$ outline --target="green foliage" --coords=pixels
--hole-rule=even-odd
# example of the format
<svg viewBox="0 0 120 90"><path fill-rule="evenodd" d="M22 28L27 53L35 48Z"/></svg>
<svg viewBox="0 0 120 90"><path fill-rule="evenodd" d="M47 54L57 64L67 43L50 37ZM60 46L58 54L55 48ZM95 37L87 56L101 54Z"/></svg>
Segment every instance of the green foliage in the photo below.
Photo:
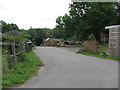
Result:
<svg viewBox="0 0 120 90"><path fill-rule="evenodd" d="M5 47L6 46L2 47L2 55L5 55L10 53L9 49L8 51L9 48L7 46Z"/></svg>
<svg viewBox="0 0 120 90"><path fill-rule="evenodd" d="M100 45L98 49L98 53L103 56L107 56L108 46L106 45Z"/></svg>
<svg viewBox="0 0 120 90"><path fill-rule="evenodd" d="M56 20L57 25L56 28L57 29L60 31L61 28L62 33L58 32L63 36L63 38L67 39L72 37L73 35L74 37L75 24L74 26L75 20L71 18L71 17L66 14L63 16L59 16Z"/></svg>
<svg viewBox="0 0 120 90"><path fill-rule="evenodd" d="M92 56L100 58L113 60L120 61L120 58L108 56L109 55L103 55L99 53L95 53L86 51L82 49L80 50L76 53L81 54L89 56Z"/></svg>
<svg viewBox="0 0 120 90"><path fill-rule="evenodd" d="M64 38L64 30L59 28L60 27L57 27L53 29L52 28L53 38Z"/></svg>
<svg viewBox="0 0 120 90"><path fill-rule="evenodd" d="M70 4L70 9L69 13L70 13L69 15L65 14L64 16L59 16L56 20L57 26L55 26L61 28L62 31L64 28L64 37L65 39L72 38L76 35L76 39L79 40L85 40L89 38L87 38L91 33L95 33L94 34L97 40L100 40L100 32L104 31L105 26L107 26L115 24L120 24L117 21L117 13L116 6L117 8L117 3L107 3L93 2L95 3L91 2L72 2L74 3Z"/></svg>
<svg viewBox="0 0 120 90"><path fill-rule="evenodd" d="M45 37L48 38L52 38L53 36L53 29L45 28L43 29L45 33Z"/></svg>
<svg viewBox="0 0 120 90"><path fill-rule="evenodd" d="M117 16L118 18L117 23L120 24L120 3L117 3Z"/></svg>
<svg viewBox="0 0 120 90"><path fill-rule="evenodd" d="M28 34L32 37L28 38L32 41L37 43L36 44L39 46L43 41L43 38L46 38L46 34L44 30L45 29L41 29L37 28L39 29L32 29L28 30Z"/></svg>
<svg viewBox="0 0 120 90"><path fill-rule="evenodd" d="M2 59L2 72L5 73L9 70L9 66L8 59L4 57Z"/></svg>
<svg viewBox="0 0 120 90"><path fill-rule="evenodd" d="M35 50L37 48L34 46L33 45L32 50Z"/></svg>
<svg viewBox="0 0 120 90"><path fill-rule="evenodd" d="M61 28L62 30L64 27L64 21L62 16L58 16L57 20L56 18L57 27Z"/></svg>
<svg viewBox="0 0 120 90"><path fill-rule="evenodd" d="M24 62L26 60L25 53L27 52L21 52L18 57L18 62Z"/></svg>
<svg viewBox="0 0 120 90"><path fill-rule="evenodd" d="M13 64L13 58L9 55L5 55L7 56L3 56L2 59L2 72L5 73L9 72L10 69L14 69L12 68L16 65Z"/></svg>
<svg viewBox="0 0 120 90"><path fill-rule="evenodd" d="M2 83L3 87L4 88L5 88L15 85L22 84L23 83L31 77L37 72L39 68L38 67L39 63L40 65L41 63L39 59L35 54L35 53L31 51L32 52L28 52L23 55L25 55L25 60L22 61L24 62L20 62L16 65L15 69L8 73L3 74L3 79L2 77L3 81ZM24 58L20 58L23 59L24 59Z"/></svg>
<svg viewBox="0 0 120 90"><path fill-rule="evenodd" d="M16 24L10 23L12 24L7 24L6 22L2 21L2 33L3 33L14 30L19 30L18 26Z"/></svg>
<svg viewBox="0 0 120 90"><path fill-rule="evenodd" d="M13 69L15 66L13 59L13 56L12 58L9 54L6 58L8 61L9 69Z"/></svg>
<svg viewBox="0 0 120 90"><path fill-rule="evenodd" d="M4 42L8 43L12 43L19 44L21 42L25 41L29 41L30 34L29 36L29 34L25 32L22 32L20 33L16 36L7 35L3 35L2 39L3 37L5 39Z"/></svg>
<svg viewBox="0 0 120 90"><path fill-rule="evenodd" d="M96 40L96 39L93 33L88 36L88 40Z"/></svg>
<svg viewBox="0 0 120 90"><path fill-rule="evenodd" d="M75 35L70 38L67 40L73 41L77 41L77 35Z"/></svg>
<svg viewBox="0 0 120 90"><path fill-rule="evenodd" d="M30 38L29 34L22 32L16 36L5 35L4 34L2 38L6 39L5 40L5 42L12 42L13 44L14 40L16 44L18 44L22 41L26 41L29 36Z"/></svg>
<svg viewBox="0 0 120 90"><path fill-rule="evenodd" d="M22 40L26 41L26 42L30 40L29 38L31 37L28 32L27 30L22 30L20 34L19 33L18 38L20 38Z"/></svg>
<svg viewBox="0 0 120 90"><path fill-rule="evenodd" d="M10 52L11 48L10 50L11 47L6 45L2 48L2 55L4 55L6 56L2 59L4 60L3 63L3 73L9 71L9 69L13 69L15 66L17 61L17 57L16 56L14 60L14 57L12 57L10 56L11 50ZM22 32L17 35L17 36L3 35L3 38L6 40L4 42L10 43L14 43L15 41L15 44L18 44L22 41L26 41L29 36L27 33L22 31ZM22 51L18 48L16 48L16 53L19 52L20 52ZM21 56L22 58L21 53L19 57L21 58ZM23 58L21 61L24 60ZM22 54L24 54L23 51Z"/></svg>

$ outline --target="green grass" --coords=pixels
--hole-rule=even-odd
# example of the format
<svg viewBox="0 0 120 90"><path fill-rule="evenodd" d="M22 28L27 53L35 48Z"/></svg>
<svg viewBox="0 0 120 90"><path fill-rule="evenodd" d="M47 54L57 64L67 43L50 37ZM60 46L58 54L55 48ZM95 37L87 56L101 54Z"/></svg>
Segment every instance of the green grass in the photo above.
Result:
<svg viewBox="0 0 120 90"><path fill-rule="evenodd" d="M109 59L113 60L120 61L120 58L107 56L100 55L99 53L95 53L84 51L79 51L76 53L81 54L89 56L92 56L105 59Z"/></svg>
<svg viewBox="0 0 120 90"><path fill-rule="evenodd" d="M15 67L13 71L12 69L10 72L3 74L2 80L3 78L2 86L3 88L7 88L15 85L22 84L23 83L35 74L36 74L39 69L38 65L42 63L39 59L35 54L35 53L31 51L32 52L29 52L25 53L25 60L23 62L19 62Z"/></svg>
<svg viewBox="0 0 120 90"><path fill-rule="evenodd" d="M33 48L32 46L32 50L35 50L36 49L35 45Z"/></svg>

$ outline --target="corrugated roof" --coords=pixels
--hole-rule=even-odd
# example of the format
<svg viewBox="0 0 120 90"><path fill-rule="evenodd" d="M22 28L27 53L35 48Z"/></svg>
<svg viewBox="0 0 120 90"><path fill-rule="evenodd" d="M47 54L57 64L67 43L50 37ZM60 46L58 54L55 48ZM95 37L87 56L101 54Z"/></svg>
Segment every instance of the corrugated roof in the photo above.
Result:
<svg viewBox="0 0 120 90"><path fill-rule="evenodd" d="M6 35L16 36L20 33L22 33L17 30L13 30L5 33L3 34Z"/></svg>
<svg viewBox="0 0 120 90"><path fill-rule="evenodd" d="M120 28L120 25L113 25L111 26L106 26L105 29L109 29L116 28Z"/></svg>

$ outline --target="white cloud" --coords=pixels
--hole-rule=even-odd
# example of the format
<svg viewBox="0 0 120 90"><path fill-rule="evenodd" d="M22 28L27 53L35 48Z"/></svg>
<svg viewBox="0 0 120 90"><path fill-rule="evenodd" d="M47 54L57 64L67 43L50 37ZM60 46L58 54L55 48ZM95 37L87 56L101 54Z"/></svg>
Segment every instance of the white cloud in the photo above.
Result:
<svg viewBox="0 0 120 90"><path fill-rule="evenodd" d="M48 27L49 28L54 28L56 23L55 22L55 21L57 17L66 14L64 13L68 13L69 9L69 3L71 3L71 0L0 0L0 7L5 7L3 8L5 9L1 8L0 10L1 14L0 12L0 19L5 21L9 23L16 23L20 28L24 28L27 29L31 26L37 28L37 27L40 28Z"/></svg>

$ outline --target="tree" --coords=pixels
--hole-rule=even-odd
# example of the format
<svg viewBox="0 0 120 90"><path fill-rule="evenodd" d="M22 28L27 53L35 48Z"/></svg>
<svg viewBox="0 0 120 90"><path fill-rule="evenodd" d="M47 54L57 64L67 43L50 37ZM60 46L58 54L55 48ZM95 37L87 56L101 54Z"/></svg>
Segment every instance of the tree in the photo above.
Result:
<svg viewBox="0 0 120 90"><path fill-rule="evenodd" d="M96 39L93 33L88 36L88 40L96 40Z"/></svg>
<svg viewBox="0 0 120 90"><path fill-rule="evenodd" d="M118 21L117 19L117 24L120 24L120 0L117 4L117 15L118 19L117 17Z"/></svg>
<svg viewBox="0 0 120 90"><path fill-rule="evenodd" d="M83 40L87 39L88 35L90 35L92 33L95 35L97 40L101 39L100 38L100 32L105 30L104 28L106 27L104 26L116 24L117 19L116 14L117 16L116 12L116 8L115 10L116 3L90 3L78 2L74 2L76 3L72 3L70 6L70 17L74 19L75 21L73 22L75 22L74 26L75 24L74 32L77 34L75 34L79 40Z"/></svg>
<svg viewBox="0 0 120 90"><path fill-rule="evenodd" d="M6 22L2 21L2 33L3 33L14 30L19 30L19 28L16 24L10 23L12 24L7 24Z"/></svg>
<svg viewBox="0 0 120 90"><path fill-rule="evenodd" d="M51 38L64 38L65 32L64 34L64 29L59 28L61 27L57 27L53 29L52 30L53 37Z"/></svg>
<svg viewBox="0 0 120 90"><path fill-rule="evenodd" d="M45 29L41 29L37 28L39 29L32 29L28 30L28 34L31 36L30 39L30 40L34 42L38 45L42 44L43 42L43 38L46 38L46 34L44 30Z"/></svg>
<svg viewBox="0 0 120 90"><path fill-rule="evenodd" d="M30 37L28 33L21 31L23 32L21 32L17 35L13 36L15 35L3 35L4 40L5 38L4 42L8 42L11 43L16 42L14 43L18 44L22 41L27 41L29 37Z"/></svg>
<svg viewBox="0 0 120 90"><path fill-rule="evenodd" d="M74 20L75 22L75 20L70 17L70 16L66 14L63 16L59 16L56 20L57 25L55 29L60 31L62 35L60 35L64 37L63 38L67 39L71 37L72 36L74 36L75 24Z"/></svg>
<svg viewBox="0 0 120 90"><path fill-rule="evenodd" d="M64 29L64 25L63 18L62 16L58 16L57 20L56 18L56 23L57 23L56 27L58 27L62 29Z"/></svg>
<svg viewBox="0 0 120 90"><path fill-rule="evenodd" d="M45 28L43 29L46 35L46 38L53 38L53 29Z"/></svg>

